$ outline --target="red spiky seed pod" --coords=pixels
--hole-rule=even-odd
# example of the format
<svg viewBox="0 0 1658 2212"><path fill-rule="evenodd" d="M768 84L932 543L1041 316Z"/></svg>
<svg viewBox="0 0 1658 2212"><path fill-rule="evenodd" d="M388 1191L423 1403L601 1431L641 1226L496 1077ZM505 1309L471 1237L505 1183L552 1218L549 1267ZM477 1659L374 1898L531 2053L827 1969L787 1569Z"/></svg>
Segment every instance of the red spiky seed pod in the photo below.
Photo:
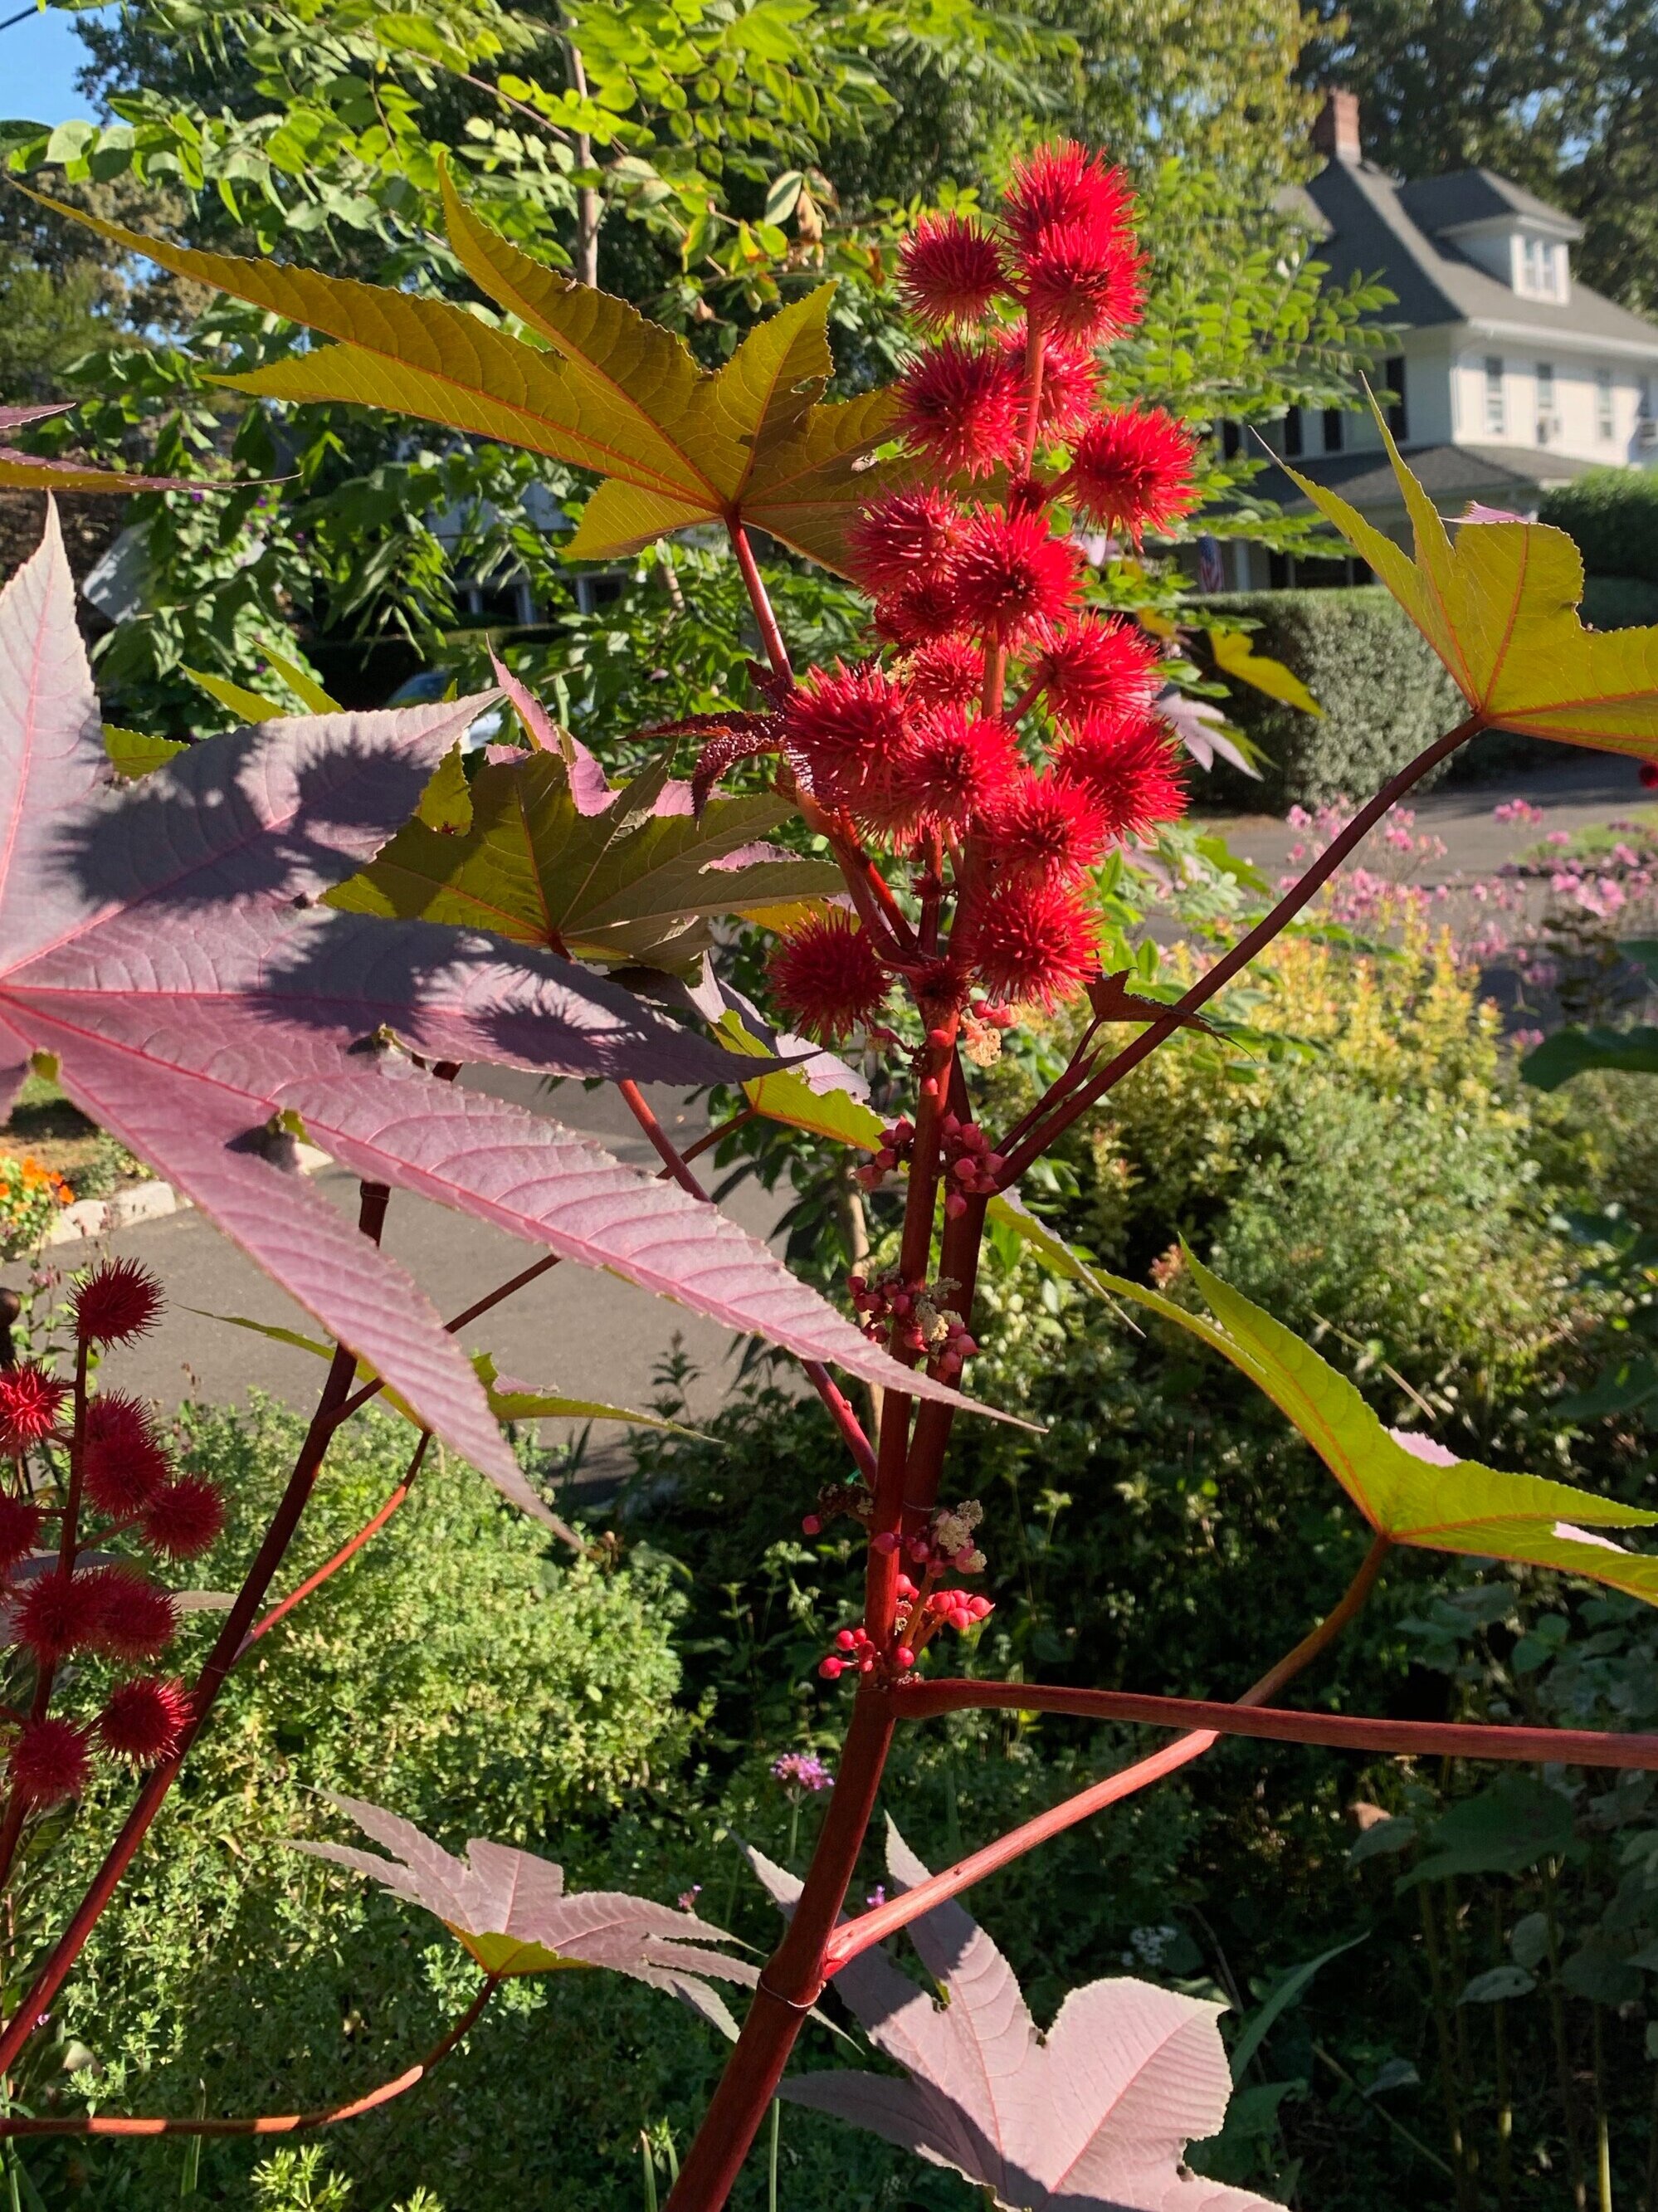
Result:
<svg viewBox="0 0 1658 2212"><path fill-rule="evenodd" d="M856 580L878 596L917 583L939 580L965 526L960 509L946 494L930 487L896 491L866 508L852 525L847 536Z"/></svg>
<svg viewBox="0 0 1658 2212"><path fill-rule="evenodd" d="M1072 994L1098 964L1096 916L1075 894L1057 884L1028 884L1010 881L996 885L975 908L973 952L976 974L998 997L1010 1001L1033 1002L1049 1008Z"/></svg>
<svg viewBox="0 0 1658 2212"><path fill-rule="evenodd" d="M1017 246L1027 252L1048 230L1057 225L1078 225L1101 239L1121 236L1132 230L1134 210L1133 193L1122 172L1074 142L1064 141L1044 145L1015 163L1002 207L1003 220Z"/></svg>
<svg viewBox="0 0 1658 2212"><path fill-rule="evenodd" d="M43 1511L38 1505L0 1490L0 1573L8 1572L38 1546L43 1521Z"/></svg>
<svg viewBox="0 0 1658 2212"><path fill-rule="evenodd" d="M26 1449L52 1434L70 1389L34 1362L0 1370L0 1449L14 1454Z"/></svg>
<svg viewBox="0 0 1658 2212"><path fill-rule="evenodd" d="M911 824L964 835L973 819L995 811L1011 788L1022 767L1012 732L1001 722L969 715L958 707L942 710L919 728L897 787L902 793Z"/></svg>
<svg viewBox="0 0 1658 2212"><path fill-rule="evenodd" d="M1108 840L1140 834L1159 823L1176 819L1186 811L1187 793L1175 747L1160 717L1150 714L1126 718L1106 715L1090 718L1054 755L1054 773L1057 780L1082 785L1100 810Z"/></svg>
<svg viewBox="0 0 1658 2212"><path fill-rule="evenodd" d="M967 706L980 699L984 684L984 657L982 652L964 639L948 637L928 641L912 654L904 672L909 700L919 709L928 712L949 706Z"/></svg>
<svg viewBox="0 0 1658 2212"><path fill-rule="evenodd" d="M906 648L944 638L958 629L961 616L947 575L934 579L920 580L878 599L873 612L877 634L887 643Z"/></svg>
<svg viewBox="0 0 1658 2212"><path fill-rule="evenodd" d="M144 1507L140 1526L149 1546L171 1559L184 1559L197 1556L210 1548L223 1528L225 1516L222 1497L216 1485L203 1477L183 1476L165 1484Z"/></svg>
<svg viewBox="0 0 1658 2212"><path fill-rule="evenodd" d="M77 1335L82 1342L109 1345L130 1342L152 1328L164 1304L161 1285L151 1271L131 1258L101 1261L77 1281L70 1295Z"/></svg>
<svg viewBox="0 0 1658 2212"><path fill-rule="evenodd" d="M1007 797L990 823L987 845L996 871L1022 883L1069 883L1099 860L1107 841L1107 824L1102 810L1084 784L1026 774Z"/></svg>
<svg viewBox="0 0 1658 2212"><path fill-rule="evenodd" d="M995 239L979 226L953 213L924 219L904 242L900 255L899 287L909 311L920 320L936 327L979 321L1007 283Z"/></svg>
<svg viewBox="0 0 1658 2212"><path fill-rule="evenodd" d="M1039 327L1078 344L1102 343L1118 337L1140 320L1145 303L1144 264L1128 233L1104 231L1083 222L1060 222L1044 227L1024 252L1023 289L1028 318Z"/></svg>
<svg viewBox="0 0 1658 2212"><path fill-rule="evenodd" d="M1093 417L1099 397L1099 367L1091 349L1051 334L1047 337L1037 412L1039 433L1068 442L1082 432ZM1022 325L1005 342L1023 367L1026 343Z"/></svg>
<svg viewBox="0 0 1658 2212"><path fill-rule="evenodd" d="M85 1578L94 1585L95 1640L100 1648L112 1656L135 1662L153 1659L167 1645L177 1632L178 1615L172 1598L134 1568L123 1565L98 1570Z"/></svg>
<svg viewBox="0 0 1658 2212"><path fill-rule="evenodd" d="M33 1577L18 1589L14 1599L15 1635L42 1664L55 1664L72 1653L100 1640L103 1618L103 1596L100 1571L67 1573L56 1567Z"/></svg>
<svg viewBox="0 0 1658 2212"><path fill-rule="evenodd" d="M11 1784L25 1804L45 1807L78 1795L85 1789L91 1773L89 1743L84 1730L64 1718L48 1716L24 1724L9 1753L8 1769Z"/></svg>
<svg viewBox="0 0 1658 2212"><path fill-rule="evenodd" d="M1078 509L1104 530L1138 540L1146 530L1163 532L1196 504L1198 495L1193 479L1197 444L1195 434L1162 408L1123 408L1099 415L1076 441L1070 472L1062 481Z"/></svg>
<svg viewBox="0 0 1658 2212"><path fill-rule="evenodd" d="M831 1042L872 1020L882 1008L890 982L866 934L844 913L835 908L785 935L772 955L768 976L775 998L803 1030Z"/></svg>
<svg viewBox="0 0 1658 2212"><path fill-rule="evenodd" d="M153 1765L171 1757L178 1749L192 1713L190 1694L179 1682L151 1677L136 1677L118 1685L111 1692L94 1726L105 1750L140 1766Z"/></svg>
<svg viewBox="0 0 1658 2212"><path fill-rule="evenodd" d="M1000 346L975 348L950 338L924 354L906 370L897 386L896 426L912 445L931 457L944 473L980 476L990 473L1012 456L1021 429L1022 396L1019 374Z"/></svg>
<svg viewBox="0 0 1658 2212"><path fill-rule="evenodd" d="M982 507L975 509L952 567L952 582L963 626L987 638L1013 639L1035 623L1055 621L1067 612L1079 587L1079 555L1073 544L1054 536L1044 516L1032 513L1014 514Z"/></svg>
<svg viewBox="0 0 1658 2212"><path fill-rule="evenodd" d="M1027 641L1029 681L1041 684L1049 708L1060 719L1075 722L1097 712L1144 713L1159 690L1158 648L1139 627L1119 615L1103 617L1081 616L1065 626L1046 625Z"/></svg>
<svg viewBox="0 0 1658 2212"><path fill-rule="evenodd" d="M149 1411L128 1392L109 1391L93 1397L87 1408L82 1451L82 1478L86 1497L98 1511L112 1517L125 1519L143 1509L167 1480L171 1470L167 1455L158 1438Z"/></svg>
<svg viewBox="0 0 1658 2212"><path fill-rule="evenodd" d="M873 663L850 668L838 662L833 671L815 670L791 698L785 720L788 747L805 759L815 796L828 805L848 805L884 780L907 744L906 699L902 688Z"/></svg>

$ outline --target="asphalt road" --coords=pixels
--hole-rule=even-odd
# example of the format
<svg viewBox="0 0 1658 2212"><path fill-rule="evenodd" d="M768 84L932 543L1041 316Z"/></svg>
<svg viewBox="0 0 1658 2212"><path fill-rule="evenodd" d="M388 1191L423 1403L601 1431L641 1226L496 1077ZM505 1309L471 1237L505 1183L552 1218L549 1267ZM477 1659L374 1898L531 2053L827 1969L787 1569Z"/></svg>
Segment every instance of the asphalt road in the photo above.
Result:
<svg viewBox="0 0 1658 2212"><path fill-rule="evenodd" d="M88 1243L55 1248L45 1257L64 1272L83 1266L95 1249L136 1255L155 1268L167 1285L170 1305L157 1328L138 1345L110 1356L107 1377L169 1407L187 1397L230 1403L256 1387L303 1411L314 1403L321 1365L313 1356L203 1315L236 1315L319 1335L316 1324L199 1212L185 1211ZM467 1349L492 1351L501 1371L562 1394L648 1409L654 1395L653 1372L679 1340L699 1371L686 1394L691 1419L710 1415L728 1392L741 1349L727 1330L603 1272L562 1263L465 1332ZM459 1310L527 1264L537 1249L489 1225L402 1192L393 1192L383 1243L446 1313ZM462 1078L597 1139L619 1158L653 1170L657 1159L615 1091L565 1084L550 1096L533 1076L480 1069ZM753 1234L769 1237L788 1200L746 1183L727 1202L726 1211ZM681 1144L694 1142L708 1124L701 1108L671 1090L648 1093L660 1120ZM315 1184L345 1211L355 1212L357 1188L352 1176L324 1169ZM620 1430L596 1425L591 1444L595 1472L613 1471ZM17 1262L0 1269L0 1280L21 1285L28 1270ZM568 1425L548 1424L550 1438L573 1433Z"/></svg>

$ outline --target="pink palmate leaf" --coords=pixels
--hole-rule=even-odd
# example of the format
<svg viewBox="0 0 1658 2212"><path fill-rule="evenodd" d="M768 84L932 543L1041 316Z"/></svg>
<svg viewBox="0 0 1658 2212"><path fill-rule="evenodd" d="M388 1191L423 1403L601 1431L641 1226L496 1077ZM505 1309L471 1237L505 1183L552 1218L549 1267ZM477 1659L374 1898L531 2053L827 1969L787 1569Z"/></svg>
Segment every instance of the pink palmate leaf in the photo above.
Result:
<svg viewBox="0 0 1658 2212"><path fill-rule="evenodd" d="M210 479L197 480L118 473L67 459L47 459L0 444L0 488L73 491L94 491L120 495L148 490L231 489ZM73 410L76 401L27 404L0 405L0 437L43 420Z"/></svg>
<svg viewBox="0 0 1658 2212"><path fill-rule="evenodd" d="M729 2032L729 2017L707 1978L753 1986L756 1968L707 1947L733 1941L725 1930L691 1914L624 1893L565 1891L561 1867L524 1851L473 1838L462 1859L445 1851L410 1822L363 1802L337 1795L330 1801L392 1857L340 1844L301 1843L293 1847L378 1880L392 1893L435 1914L489 1972L517 1977L575 1966L606 1969L672 1992Z"/></svg>
<svg viewBox="0 0 1658 2212"><path fill-rule="evenodd" d="M472 1370L417 1287L282 1166L288 1147L270 1126L282 1115L357 1174L441 1199L570 1259L604 1267L741 1330L924 1396L953 1396L940 1383L910 1377L766 1249L716 1212L538 1118L433 1079L379 1042L387 1036L435 1059L487 1060L555 1073L696 1083L756 1072L611 983L543 949L439 924L332 912L314 902L374 853L412 810L433 768L479 710L477 698L376 714L290 718L203 742L135 786L112 790L89 674L74 623L72 590L55 526L0 603L0 1085L47 1053L75 1102L180 1187L434 1428L515 1497L524 1486Z"/></svg>
<svg viewBox="0 0 1658 2212"><path fill-rule="evenodd" d="M1232 2086L1217 2021L1221 2007L1128 1978L1100 1980L1069 1994L1047 2035L1038 2033L1011 1966L962 1905L950 1901L915 1920L907 1929L944 2001L917 1984L879 1948L862 1953L838 1972L834 1984L882 2053L906 2069L908 2080L835 2069L793 2077L780 2093L792 2101L838 2115L986 2187L1011 2212L1269 2212L1264 2198L1193 2174L1181 2165L1187 2145L1219 2132ZM896 1889L926 1880L927 1869L890 1826L887 1864ZM774 1898L786 1908L799 1894L799 1883L750 1854Z"/></svg>

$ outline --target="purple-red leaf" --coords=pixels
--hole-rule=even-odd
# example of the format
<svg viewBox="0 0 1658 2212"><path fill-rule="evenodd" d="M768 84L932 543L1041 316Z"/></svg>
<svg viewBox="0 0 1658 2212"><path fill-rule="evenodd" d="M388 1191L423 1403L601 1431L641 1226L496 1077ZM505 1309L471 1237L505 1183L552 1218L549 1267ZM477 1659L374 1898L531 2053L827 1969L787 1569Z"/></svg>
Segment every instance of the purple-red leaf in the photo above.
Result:
<svg viewBox="0 0 1658 2212"><path fill-rule="evenodd" d="M293 1847L378 1880L390 1891L436 1915L488 1972L509 1978L580 1966L610 1970L676 1994L725 2027L725 2008L708 1984L708 1977L752 1987L756 1968L707 1947L732 1941L726 1931L689 1913L623 1893L566 1893L561 1868L527 1852L473 1838L463 1860L444 1851L410 1823L361 1801L336 1796L331 1801L392 1857L337 1844L301 1843Z"/></svg>
<svg viewBox="0 0 1658 2212"><path fill-rule="evenodd" d="M838 2115L986 2187L1011 2212L1269 2212L1266 2199L1192 2174L1181 2165L1187 2144L1219 2132L1232 2087L1229 2064L1216 2023L1221 2007L1127 1978L1103 1979L1070 1993L1046 2036L1039 2035L1009 1964L959 1903L947 1902L910 1923L908 1932L945 2000L941 2004L877 1948L859 1954L837 1973L835 1984L881 2052L906 2069L908 2081L836 2069L793 2077L781 2089L789 2100ZM890 1827L887 1859L894 1887L907 1888L926 1878L926 1868ZM759 1861L756 1867L780 1904L792 1904L799 1885Z"/></svg>

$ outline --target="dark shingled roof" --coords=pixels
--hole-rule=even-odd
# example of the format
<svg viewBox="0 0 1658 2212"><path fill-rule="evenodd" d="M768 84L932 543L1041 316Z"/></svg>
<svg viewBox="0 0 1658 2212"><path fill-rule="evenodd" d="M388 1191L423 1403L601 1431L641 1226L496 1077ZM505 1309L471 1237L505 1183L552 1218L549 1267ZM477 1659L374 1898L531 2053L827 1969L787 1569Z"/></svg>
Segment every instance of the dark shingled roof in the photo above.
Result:
<svg viewBox="0 0 1658 2212"><path fill-rule="evenodd" d="M1582 234L1582 225L1516 184L1483 168L1473 168L1441 177L1410 181L1399 187L1400 199L1412 219L1429 235L1504 216L1527 218L1579 238Z"/></svg>
<svg viewBox="0 0 1658 2212"><path fill-rule="evenodd" d="M1573 277L1567 302L1522 297L1469 260L1443 233L1444 227L1498 213L1560 215L1512 184L1479 170L1404 186L1371 162L1352 163L1331 162L1304 190L1329 229L1315 249L1339 283L1356 275L1381 277L1399 299L1391 314L1406 325L1425 326L1468 321L1519 324L1567 339L1612 339L1658 349L1658 327L1627 311Z"/></svg>
<svg viewBox="0 0 1658 2212"><path fill-rule="evenodd" d="M1443 444L1410 450L1406 456L1409 467L1436 503L1449 509L1473 498L1490 506L1533 506L1540 487L1579 476L1591 465L1541 449L1476 447ZM1309 458L1295 463L1297 471L1363 510L1403 502L1396 478L1385 453L1368 452ZM1252 481L1251 494L1274 501L1287 510L1307 507L1305 496L1283 470L1274 465Z"/></svg>

